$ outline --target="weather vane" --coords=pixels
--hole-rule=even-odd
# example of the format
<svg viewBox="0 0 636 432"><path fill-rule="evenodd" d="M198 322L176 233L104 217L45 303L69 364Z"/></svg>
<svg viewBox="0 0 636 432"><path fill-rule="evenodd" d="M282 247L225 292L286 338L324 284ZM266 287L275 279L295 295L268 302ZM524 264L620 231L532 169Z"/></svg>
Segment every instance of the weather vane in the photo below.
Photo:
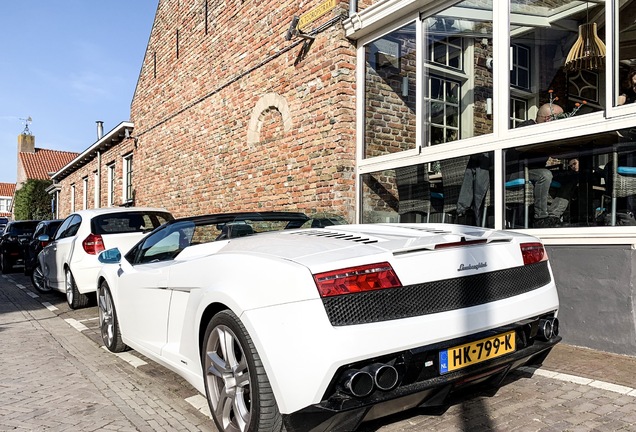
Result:
<svg viewBox="0 0 636 432"><path fill-rule="evenodd" d="M20 118L24 123L25 127L22 133L24 135L31 135L31 131L29 129L29 125L32 121L32 119L30 116L27 118Z"/></svg>

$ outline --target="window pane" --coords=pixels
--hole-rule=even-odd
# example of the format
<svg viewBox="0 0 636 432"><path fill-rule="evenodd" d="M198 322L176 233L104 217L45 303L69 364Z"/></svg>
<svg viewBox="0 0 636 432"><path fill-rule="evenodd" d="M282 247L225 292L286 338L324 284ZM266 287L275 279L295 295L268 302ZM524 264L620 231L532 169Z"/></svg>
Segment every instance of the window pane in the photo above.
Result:
<svg viewBox="0 0 636 432"><path fill-rule="evenodd" d="M636 211L636 129L622 130L510 149L505 151L505 210L506 228L545 228L625 225L636 225L633 215Z"/></svg>
<svg viewBox="0 0 636 432"><path fill-rule="evenodd" d="M362 175L363 205L362 222L372 223L387 222L439 222L456 223L493 227L493 213L491 201L492 191L492 166L493 154L492 152L466 156L429 163L409 166Z"/></svg>
<svg viewBox="0 0 636 432"><path fill-rule="evenodd" d="M605 47L604 38L605 4L572 0L557 0L549 3L539 2L529 3L525 0L510 0L511 15L510 20L511 47L513 58L510 95L516 98L523 98L527 103L528 108L527 117L538 123L542 122L537 115L540 107L549 103L552 94L554 105L558 105L557 111L564 111L564 116L581 115L603 109L604 93ZM572 29L571 23L576 23L578 31Z"/></svg>
<svg viewBox="0 0 636 432"><path fill-rule="evenodd" d="M365 112L364 157L367 158L395 153L415 148L416 112L415 86L416 80L416 67L415 24L411 23L370 43L365 47L366 59L365 88Z"/></svg>
<svg viewBox="0 0 636 432"><path fill-rule="evenodd" d="M492 100L492 1L464 1L423 20L425 78L427 85L424 92L426 115L425 145L434 145L485 134L492 133L492 114L488 110Z"/></svg>

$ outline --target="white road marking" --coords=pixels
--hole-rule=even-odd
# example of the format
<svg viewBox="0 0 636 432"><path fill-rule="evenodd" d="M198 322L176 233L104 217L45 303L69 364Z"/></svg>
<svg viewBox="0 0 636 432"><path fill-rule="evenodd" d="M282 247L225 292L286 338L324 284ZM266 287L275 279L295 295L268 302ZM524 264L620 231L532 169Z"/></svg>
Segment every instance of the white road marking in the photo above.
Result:
<svg viewBox="0 0 636 432"><path fill-rule="evenodd" d="M185 399L186 403L187 402L195 408L200 412L210 418L212 418L207 400L204 396L199 394Z"/></svg>
<svg viewBox="0 0 636 432"><path fill-rule="evenodd" d="M33 298L34 298L34 299L39 297L40 296L32 292L28 291L26 291L26 294Z"/></svg>
<svg viewBox="0 0 636 432"><path fill-rule="evenodd" d="M629 387L610 383L602 381L585 378L573 375L565 374L542 369L538 369L531 367L521 367L519 370L545 377L561 381L570 382L597 388L617 393L636 397L636 389Z"/></svg>
<svg viewBox="0 0 636 432"><path fill-rule="evenodd" d="M59 309L50 303L48 302L42 302L42 303L47 309L51 311L55 311Z"/></svg>
<svg viewBox="0 0 636 432"><path fill-rule="evenodd" d="M124 352L120 353L111 353L114 355L120 358L130 364L134 367L137 368L139 367L147 364L148 363L128 352ZM102 348L110 353L110 351L104 346L102 346Z"/></svg>
<svg viewBox="0 0 636 432"><path fill-rule="evenodd" d="M64 320L70 325L77 330L81 332L85 330L88 330L88 327L85 326L75 319L69 318Z"/></svg>
<svg viewBox="0 0 636 432"><path fill-rule="evenodd" d="M17 287L22 290L24 290L27 288L24 285L20 284L16 284L16 288Z"/></svg>

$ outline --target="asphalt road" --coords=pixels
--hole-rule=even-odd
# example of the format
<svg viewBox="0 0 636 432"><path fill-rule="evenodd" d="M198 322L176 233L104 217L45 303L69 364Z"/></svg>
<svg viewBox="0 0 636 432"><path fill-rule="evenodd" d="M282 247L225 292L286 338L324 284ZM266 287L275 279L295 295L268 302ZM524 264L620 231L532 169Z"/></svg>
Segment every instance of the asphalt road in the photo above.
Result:
<svg viewBox="0 0 636 432"><path fill-rule="evenodd" d="M181 378L134 351L116 355L102 348L98 325L98 312L95 305L79 310L70 310L62 293L38 294L23 273L13 273L0 278L0 431L48 430L53 431L181 431L214 431L205 398ZM361 425L360 432L434 431L636 431L636 358L614 355L560 344L550 355L541 370L523 369L512 374L499 390L477 391L455 395L448 406L437 410L416 409Z"/></svg>

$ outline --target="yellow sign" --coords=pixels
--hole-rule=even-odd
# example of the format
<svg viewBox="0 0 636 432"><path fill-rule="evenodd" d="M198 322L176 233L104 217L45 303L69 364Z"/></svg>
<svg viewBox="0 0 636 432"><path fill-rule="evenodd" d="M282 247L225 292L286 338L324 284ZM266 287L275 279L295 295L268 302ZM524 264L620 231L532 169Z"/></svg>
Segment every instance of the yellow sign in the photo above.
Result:
<svg viewBox="0 0 636 432"><path fill-rule="evenodd" d="M302 15L299 20L297 27L299 30L303 28L323 15L329 12L335 8L336 4L336 0L326 0L315 8Z"/></svg>

